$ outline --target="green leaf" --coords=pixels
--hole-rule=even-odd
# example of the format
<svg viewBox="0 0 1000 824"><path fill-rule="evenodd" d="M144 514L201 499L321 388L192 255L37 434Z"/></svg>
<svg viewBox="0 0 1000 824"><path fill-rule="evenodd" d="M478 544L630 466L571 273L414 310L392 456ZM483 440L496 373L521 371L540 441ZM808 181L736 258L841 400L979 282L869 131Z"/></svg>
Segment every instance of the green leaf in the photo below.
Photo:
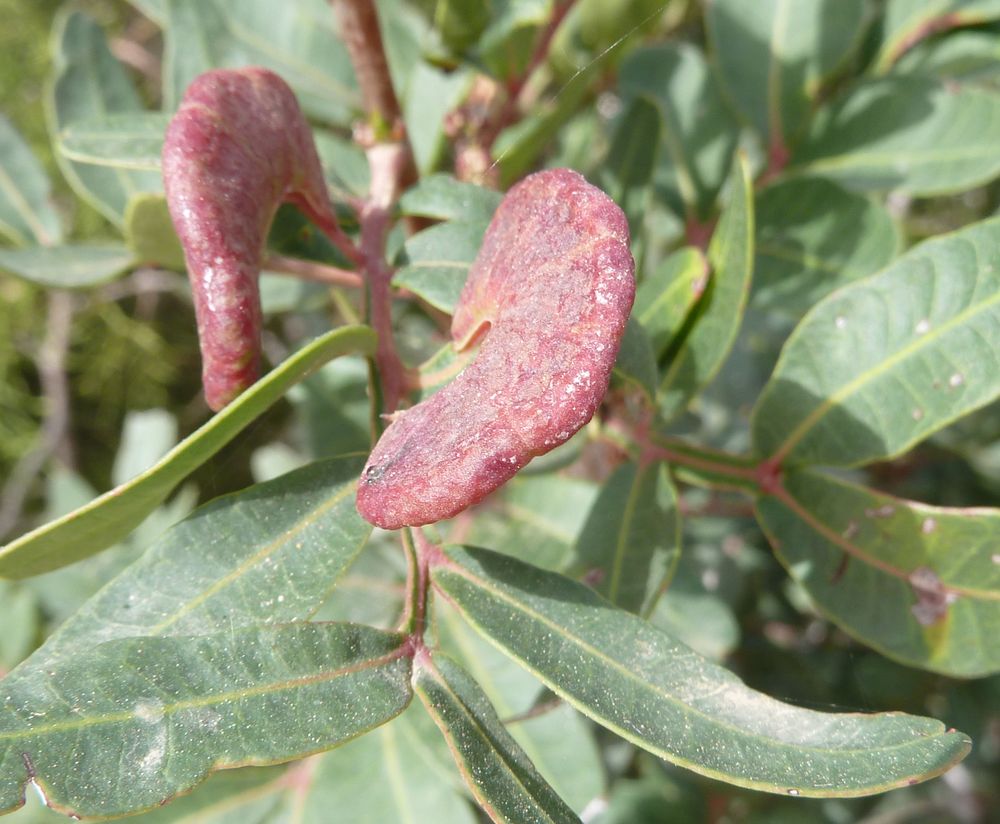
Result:
<svg viewBox="0 0 1000 824"><path fill-rule="evenodd" d="M397 87L403 96L401 103L408 138L412 147L417 168L422 173L428 173L441 164L442 157L448 150L449 140L445 132L448 114L459 107L467 96L476 76L471 70L460 68L450 72L442 71L420 60L410 70L405 87ZM387 23L396 18L389 12L382 19Z"/></svg>
<svg viewBox="0 0 1000 824"><path fill-rule="evenodd" d="M996 88L1000 67L1000 36L994 31L969 30L952 33L945 37L935 38L922 42L907 52L892 69L894 74L907 74L928 75L956 83L979 83Z"/></svg>
<svg viewBox="0 0 1000 824"><path fill-rule="evenodd" d="M902 246L900 234L885 208L870 199L847 191L827 179L789 180L767 188L757 198L753 306L799 317L821 299L840 286L878 271L898 255Z"/></svg>
<svg viewBox="0 0 1000 824"><path fill-rule="evenodd" d="M450 175L439 173L423 178L400 197L399 206L403 214L417 216L482 225L488 224L501 199L501 194L491 189L458 180Z"/></svg>
<svg viewBox="0 0 1000 824"><path fill-rule="evenodd" d="M58 146L63 155L72 161L116 168L159 171L163 141L169 120L167 115L156 112L132 112L124 114L115 114L72 122L60 131L57 137Z"/></svg>
<svg viewBox="0 0 1000 824"><path fill-rule="evenodd" d="M293 385L332 358L353 352L370 353L374 347L374 334L368 327L343 327L317 339L293 355L173 449L157 464L129 482L111 490L80 509L14 540L0 551L0 576L22 578L66 565L106 548L124 537L164 500L181 480L206 461L275 402Z"/></svg>
<svg viewBox="0 0 1000 824"><path fill-rule="evenodd" d="M57 288L81 288L94 286L111 280L134 265L135 261L131 252L122 244L84 245L69 245L29 247L18 249L0 249L0 268L26 280L45 286Z"/></svg>
<svg viewBox="0 0 1000 824"><path fill-rule="evenodd" d="M598 487L592 482L551 473L532 475L522 471L475 510L475 518L459 516L452 522L451 539L497 550L548 569L565 569L571 560L574 546L598 494Z"/></svg>
<svg viewBox="0 0 1000 824"><path fill-rule="evenodd" d="M806 470L786 473L780 491L758 498L757 515L778 555L795 580L802 584L823 613L858 640L905 664L963 678L984 676L1000 671L1000 649L994 641L1000 620L1000 565L997 552L1000 517L999 509L954 509L935 507L896 498Z"/></svg>
<svg viewBox="0 0 1000 824"><path fill-rule="evenodd" d="M752 430L755 453L788 464L858 465L899 455L930 434L1000 396L997 368L1000 358L1000 268L1000 220L993 219L926 241L905 254L880 274L842 288L811 310L791 335L753 413Z"/></svg>
<svg viewBox="0 0 1000 824"><path fill-rule="evenodd" d="M660 133L662 146L656 171L656 183L677 213L698 220L708 219L731 165L738 128L723 98L714 75L700 50L687 44L671 44L638 48L629 54L622 63L619 75L619 89L625 103L640 96L656 104L662 118Z"/></svg>
<svg viewBox="0 0 1000 824"><path fill-rule="evenodd" d="M604 791L604 772L590 722L565 703L552 697L535 677L470 628L457 611L442 599L433 603L443 651L453 656L473 678L511 734L543 778L570 807L579 814Z"/></svg>
<svg viewBox="0 0 1000 824"><path fill-rule="evenodd" d="M118 114L137 114L142 112L142 101L124 68L111 54L102 30L92 19L78 12L72 12L59 18L55 30L54 59L56 75L49 99L50 130L56 137L74 124ZM138 192L163 190L159 172L127 170L79 162L57 155L64 176L80 197L87 201L117 226L121 227L127 202Z"/></svg>
<svg viewBox="0 0 1000 824"><path fill-rule="evenodd" d="M539 774L527 756L506 730L478 685L454 662L445 655L424 653L415 658L414 689L447 739L459 768L476 799L493 821L520 824L525 821L550 822L580 822L576 816Z"/></svg>
<svg viewBox="0 0 1000 824"><path fill-rule="evenodd" d="M843 64L860 43L866 12L864 0L763 0L750 4L736 0L713 0L707 7L706 21L713 47L712 54L731 102L760 134L771 152L783 156L807 123L823 83Z"/></svg>
<svg viewBox="0 0 1000 824"><path fill-rule="evenodd" d="M712 664L637 617L613 607L583 585L486 550L453 547L436 557L431 571L433 583L481 633L537 675L549 687L591 718L648 751L705 775L750 788L807 796L849 796L875 793L939 775L966 755L971 744L963 733L949 732L935 720L896 713L867 715L821 713L784 704L748 688L730 672Z"/></svg>
<svg viewBox="0 0 1000 824"><path fill-rule="evenodd" d="M407 239L404 245L406 263L397 270L392 282L394 286L411 290L433 306L449 314L453 312L467 277L468 271L478 252L486 229L486 222L474 223L452 221L433 226L418 233Z"/></svg>
<svg viewBox="0 0 1000 824"><path fill-rule="evenodd" d="M127 245L132 252L135 260L183 272L186 268L184 253L168 210L165 197L159 194L141 194L131 199L125 213L125 223L124 232Z"/></svg>
<svg viewBox="0 0 1000 824"><path fill-rule="evenodd" d="M656 357L660 358L674 341L706 287L709 267L703 253L695 247L685 247L678 250L665 259L655 271L642 280L637 289L633 314L647 331Z"/></svg>
<svg viewBox="0 0 1000 824"><path fill-rule="evenodd" d="M421 706L414 704L405 712L388 724L319 758L296 816L302 822L340 821L352 824L387 824L391 822L432 822L436 824L474 824L477 819L461 790L462 781L447 761L447 749L440 755L433 746L440 736ZM415 723L417 714L424 717L424 724ZM289 813L296 809L290 799Z"/></svg>
<svg viewBox="0 0 1000 824"><path fill-rule="evenodd" d="M336 18L326 2L314 0L275 4L264 0L166 0L163 88L164 109L171 112L177 107L186 88L196 76L212 68L262 65L280 74L295 91L303 108L308 114L337 124L348 125L353 115L362 108L346 48L336 30Z"/></svg>
<svg viewBox="0 0 1000 824"><path fill-rule="evenodd" d="M626 215L633 238L637 237L652 193L653 173L657 163L662 118L657 104L642 95L630 100L618 123L608 152L600 167L600 186L622 209Z"/></svg>
<svg viewBox="0 0 1000 824"><path fill-rule="evenodd" d="M601 490L577 542L575 571L589 582L594 589L613 603L631 612L647 614L667 585L680 553L680 523L676 493L664 463L652 462L641 465L624 464L617 469Z"/></svg>
<svg viewBox="0 0 1000 824"><path fill-rule="evenodd" d="M24 246L33 242L42 245L51 245L60 241L63 233L60 218L51 201L51 184L44 170L33 153L6 117L0 114L0 232L15 244Z"/></svg>
<svg viewBox="0 0 1000 824"><path fill-rule="evenodd" d="M628 319L613 370L613 378L637 387L645 396L651 406L654 404L658 381L656 357L650 338L643 326L632 315Z"/></svg>
<svg viewBox="0 0 1000 824"><path fill-rule="evenodd" d="M0 635L0 677L25 658L39 641L41 626L41 617L38 600L33 592L18 583L0 580L0 626L4 626L4 631Z"/></svg>
<svg viewBox="0 0 1000 824"><path fill-rule="evenodd" d="M915 197L962 192L993 179L1000 170L1000 159L995 148L1000 138L1000 94L972 87L955 88L933 78L910 75L863 81L819 113L808 136L796 150L786 173L816 175L832 178L850 188L865 191L900 190Z"/></svg>
<svg viewBox="0 0 1000 824"><path fill-rule="evenodd" d="M199 637L135 638L109 641L50 664L6 685L0 717L0 810L11 810L23 803L23 787L30 778L44 790L50 805L73 815L112 816L148 809L195 785L214 769L288 760L337 745L391 719L406 707L410 699L410 663L403 636L360 626L339 624L294 624L270 628L255 627Z"/></svg>
<svg viewBox="0 0 1000 824"><path fill-rule="evenodd" d="M943 30L957 27L983 23L1000 18L1000 3L996 0L887 0L883 29L883 43L875 64L875 72L882 73L888 71L901 55L922 39Z"/></svg>
<svg viewBox="0 0 1000 824"><path fill-rule="evenodd" d="M696 394L711 381L728 355L736 338L749 293L754 253L754 218L751 180L747 163L743 155L738 155L733 168L734 183L731 199L718 223L709 246L707 257L711 272L709 283L695 310L693 327L676 352L660 385L659 395L660 411L665 419L670 419L682 411Z"/></svg>

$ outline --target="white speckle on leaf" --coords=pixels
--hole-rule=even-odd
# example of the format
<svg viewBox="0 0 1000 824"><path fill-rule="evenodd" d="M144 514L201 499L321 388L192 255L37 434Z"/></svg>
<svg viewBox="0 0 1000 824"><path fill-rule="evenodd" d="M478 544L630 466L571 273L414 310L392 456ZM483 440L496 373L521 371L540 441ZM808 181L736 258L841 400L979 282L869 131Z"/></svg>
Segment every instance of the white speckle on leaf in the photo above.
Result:
<svg viewBox="0 0 1000 824"><path fill-rule="evenodd" d="M835 320L835 325L837 329L841 330L845 328L847 324L846 318L842 316L838 316Z"/></svg>
<svg viewBox="0 0 1000 824"><path fill-rule="evenodd" d="M935 519L929 517L925 518L921 525L921 532L924 534L930 534L935 531L937 527L937 523Z"/></svg>
<svg viewBox="0 0 1000 824"><path fill-rule="evenodd" d="M922 409L916 408L912 411L911 416L914 421L919 421L923 419L924 413Z"/></svg>
<svg viewBox="0 0 1000 824"><path fill-rule="evenodd" d="M964 382L964 378L962 374L958 373L953 373L949 378L948 383L949 387L953 389L961 386Z"/></svg>
<svg viewBox="0 0 1000 824"><path fill-rule="evenodd" d="M872 519L891 517L895 511L895 507L889 503L876 508L869 508L865 510L866 516Z"/></svg>
<svg viewBox="0 0 1000 824"><path fill-rule="evenodd" d="M915 325L915 332L917 335L921 335L925 334L929 331L931 327L930 323L928 319L922 319Z"/></svg>
<svg viewBox="0 0 1000 824"><path fill-rule="evenodd" d="M137 719L145 723L154 724L161 722L164 717L164 706L162 702L156 699L146 699L137 702L134 707L134 714Z"/></svg>

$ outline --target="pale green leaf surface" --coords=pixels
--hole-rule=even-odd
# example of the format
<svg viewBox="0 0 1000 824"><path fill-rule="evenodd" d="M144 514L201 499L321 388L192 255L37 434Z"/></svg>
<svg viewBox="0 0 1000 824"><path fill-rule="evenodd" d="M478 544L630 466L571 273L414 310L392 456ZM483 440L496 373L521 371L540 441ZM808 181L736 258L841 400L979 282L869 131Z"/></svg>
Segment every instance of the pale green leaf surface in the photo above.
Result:
<svg viewBox="0 0 1000 824"><path fill-rule="evenodd" d="M656 185L677 214L700 220L708 218L731 165L731 159L736 143L737 125L724 99L704 55L695 47L685 44L665 44L635 49L623 60L619 75L619 87L624 103L641 96L658 105L662 121L659 137L662 144L656 171Z"/></svg>
<svg viewBox="0 0 1000 824"><path fill-rule="evenodd" d="M539 697L547 694L539 680L474 631L446 601L438 599L434 603L441 648L458 660L474 679L512 735L544 779L575 812L580 813L604 790L604 776L600 757L589 722L564 702L542 709L538 707Z"/></svg>
<svg viewBox="0 0 1000 824"><path fill-rule="evenodd" d="M970 744L963 733L947 732L939 721L900 714L827 714L787 705L749 689L730 672L711 663L637 617L617 609L583 585L486 550L453 547L437 559L431 571L434 584L480 632L538 676L549 687L590 717L636 744L679 765L734 784L780 793L793 791L805 796L848 796L875 793L939 775L966 755Z"/></svg>
<svg viewBox="0 0 1000 824"><path fill-rule="evenodd" d="M411 290L437 308L448 313L453 313L471 265L478 253L486 228L486 222L469 222L449 221L428 228L407 239L404 245L405 261L393 278L393 285Z"/></svg>
<svg viewBox="0 0 1000 824"><path fill-rule="evenodd" d="M39 161L7 118L0 113L0 233L17 245L50 245L61 240L62 228L60 219L51 200L51 184Z"/></svg>
<svg viewBox="0 0 1000 824"><path fill-rule="evenodd" d="M330 359L353 352L371 352L374 347L374 333L366 327L346 327L332 331L302 348L175 447L157 464L127 483L111 490L80 509L14 540L0 551L0 575L7 577L25 577L60 567L106 548L124 537L164 500L181 480L206 461L276 401L293 385Z"/></svg>
<svg viewBox="0 0 1000 824"><path fill-rule="evenodd" d="M786 173L790 175L808 174L829 177L852 189L864 191L900 190L915 197L961 192L992 179L1000 172L1000 156L995 149L1000 137L1000 94L969 86L954 88L935 78L905 75L860 82L818 114L807 138L796 149Z"/></svg>
<svg viewBox="0 0 1000 824"><path fill-rule="evenodd" d="M645 395L651 407L655 401L658 379L656 356L647 331L633 314L628 319L613 369L612 375L613 379L629 384L639 389Z"/></svg>
<svg viewBox="0 0 1000 824"><path fill-rule="evenodd" d="M899 662L957 677L979 677L1000 671L1000 649L994 641L1000 621L1000 572L996 537L1000 532L1000 509L948 509L903 500L808 471L786 473L781 493L758 498L757 514L779 558L824 614L860 641Z"/></svg>
<svg viewBox="0 0 1000 824"><path fill-rule="evenodd" d="M680 520L675 489L664 462L652 462L641 465L628 463L619 467L604 485L577 540L573 570L609 601L631 612L646 615L668 583L680 553Z"/></svg>
<svg viewBox="0 0 1000 824"><path fill-rule="evenodd" d="M441 737L429 719L423 724L414 723L416 714L425 715L422 707L415 704L390 723L319 758L313 772L301 808L301 821L311 824L334 821L356 824L474 824L476 818L468 801L458 790L462 782L448 761L447 749L440 756L432 747Z"/></svg>
<svg viewBox="0 0 1000 824"><path fill-rule="evenodd" d="M121 244L77 245L68 244L57 246L43 246L14 249L0 249L0 268L31 282L54 288L85 288L109 281L133 266L135 262L131 251Z"/></svg>
<svg viewBox="0 0 1000 824"><path fill-rule="evenodd" d="M994 218L919 244L879 274L847 286L829 296L808 313L785 344L779 361L755 408L752 423L753 444L758 455L776 458L788 464L858 465L899 455L927 436L999 396L1000 357L1000 221Z"/></svg>
<svg viewBox="0 0 1000 824"><path fill-rule="evenodd" d="M415 658L414 689L448 740L457 764L472 792L492 821L513 824L535 822L579 822L578 818L543 779L527 756L510 735L476 682L446 655L425 653Z"/></svg>
<svg viewBox="0 0 1000 824"><path fill-rule="evenodd" d="M863 0L759 0L749 4L740 0L713 0L707 6L706 22L713 47L712 56L731 101L773 150L787 148L807 123L812 107L824 81L843 64L860 42L866 9Z"/></svg>
<svg viewBox="0 0 1000 824"><path fill-rule="evenodd" d="M278 73L294 89L304 110L309 114L345 126L362 104L346 49L336 30L336 17L324 0L301 0L295 3L273 3L268 0L166 0L163 88L164 110L171 111L177 107L186 88L197 75L212 68L233 68L248 65L262 65Z"/></svg>
<svg viewBox="0 0 1000 824"><path fill-rule="evenodd" d="M916 42L940 30L982 23L1000 18L1000 2L996 0L887 0L882 36L883 43L875 63L875 72L884 73Z"/></svg>
<svg viewBox="0 0 1000 824"><path fill-rule="evenodd" d="M403 115L416 164L421 173L428 173L438 166L449 145L444 129L448 114L459 107L467 95L475 77L474 72L461 68L451 71L443 71L421 60L414 65L404 86L401 88Z"/></svg>
<svg viewBox="0 0 1000 824"><path fill-rule="evenodd" d="M831 181L820 178L785 181L767 188L757 197L753 306L797 317L838 287L878 271L898 255L902 245L899 231L884 207L858 194L849 192Z"/></svg>
<svg viewBox="0 0 1000 824"><path fill-rule="evenodd" d="M400 197L399 206L403 214L484 225L489 222L501 199L500 193L471 183L460 181L450 175L439 173L423 178Z"/></svg>
<svg viewBox="0 0 1000 824"><path fill-rule="evenodd" d="M664 418L669 419L681 412L695 395L714 377L729 353L736 338L749 293L754 253L754 218L752 189L748 165L744 157L738 154L733 169L734 183L728 203L712 236L707 255L712 277L698 303L693 327L676 352L660 384L659 393L659 407Z"/></svg>
<svg viewBox="0 0 1000 824"><path fill-rule="evenodd" d="M647 331L655 354L658 358L666 352L707 286L708 264L703 253L695 247L685 247L670 255L651 273L642 280L637 289L633 314Z"/></svg>
<svg viewBox="0 0 1000 824"><path fill-rule="evenodd" d="M653 193L653 175L660 149L660 133L662 121L659 107L645 96L637 96L628 103L624 113L619 120L607 154L600 166L600 186L619 206L626 215L633 239L638 237L644 214Z"/></svg>
<svg viewBox="0 0 1000 824"><path fill-rule="evenodd" d="M44 791L51 805L75 815L112 816L150 808L197 783L214 769L287 760L330 747L361 734L400 713L410 701L410 663L401 636L361 626L338 624L294 624L269 628L256 627L197 637L120 639L84 649L4 685L4 699L0 714L0 810L10 810L22 804L25 784L32 778Z"/></svg>
<svg viewBox="0 0 1000 824"><path fill-rule="evenodd" d="M599 486L583 479L566 477L552 473L533 475L521 472L474 510L475 518L457 517L448 533L450 541L460 541L497 550L548 569L562 570L571 562L573 549L587 517L597 497Z"/></svg>
<svg viewBox="0 0 1000 824"><path fill-rule="evenodd" d="M57 136L58 146L63 155L73 161L117 168L159 171L163 142L169 119L167 115L156 112L136 112L123 114L114 114L93 119L70 122Z"/></svg>
<svg viewBox="0 0 1000 824"><path fill-rule="evenodd" d="M40 605L36 594L19 582L0 581L0 624L4 629L0 636L0 678L21 661L30 653L37 642L41 629L41 620Z"/></svg>
<svg viewBox="0 0 1000 824"><path fill-rule="evenodd" d="M940 38L935 38L922 42L907 52L892 69L895 74L908 74L929 75L958 83L981 83L991 85L996 88L1000 74L1000 36L996 31L984 30L969 30L955 32Z"/></svg>
<svg viewBox="0 0 1000 824"><path fill-rule="evenodd" d="M120 114L136 114L142 112L142 102L125 69L110 52L104 34L95 21L79 12L71 12L57 21L54 46L55 79L49 99L50 131L56 136L75 123ZM122 226L125 209L130 198L139 192L163 190L159 172L129 170L82 163L57 155L64 175L77 193L117 226Z"/></svg>

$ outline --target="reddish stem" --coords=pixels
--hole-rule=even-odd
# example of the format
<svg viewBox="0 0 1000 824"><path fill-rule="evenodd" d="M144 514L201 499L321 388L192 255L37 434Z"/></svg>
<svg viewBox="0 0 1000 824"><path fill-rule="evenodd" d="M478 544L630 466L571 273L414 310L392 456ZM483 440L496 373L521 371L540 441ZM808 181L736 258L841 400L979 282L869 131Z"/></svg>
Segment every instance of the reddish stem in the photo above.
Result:
<svg viewBox="0 0 1000 824"><path fill-rule="evenodd" d="M263 262L263 268L276 273L292 275L302 279L335 286L343 286L353 288L360 288L364 286L363 278L355 272L324 264L313 261L295 258L269 253Z"/></svg>

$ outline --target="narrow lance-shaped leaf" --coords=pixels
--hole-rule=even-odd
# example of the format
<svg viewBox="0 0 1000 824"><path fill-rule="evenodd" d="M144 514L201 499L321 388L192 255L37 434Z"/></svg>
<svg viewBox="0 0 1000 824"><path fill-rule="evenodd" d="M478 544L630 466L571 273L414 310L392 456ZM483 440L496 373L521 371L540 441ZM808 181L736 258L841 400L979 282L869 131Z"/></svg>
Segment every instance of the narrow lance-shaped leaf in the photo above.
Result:
<svg viewBox="0 0 1000 824"><path fill-rule="evenodd" d="M646 614L668 582L680 553L680 523L675 490L663 463L626 464L618 468L604 486L578 538L574 570L611 602L631 612Z"/></svg>
<svg viewBox="0 0 1000 824"><path fill-rule="evenodd" d="M445 655L422 652L414 661L414 688L448 741L459 769L477 800L492 821L519 824L523 822L579 822L578 818L538 773L531 761L506 730L481 689L465 671Z"/></svg>
<svg viewBox="0 0 1000 824"><path fill-rule="evenodd" d="M828 617L862 642L901 662L956 677L978 677L1000 671L1000 650L994 640L1000 624L1000 568L997 551L997 536L1000 532L1000 510L933 507L888 496L808 471L786 473L779 491L759 498L756 512L780 559Z"/></svg>
<svg viewBox="0 0 1000 824"><path fill-rule="evenodd" d="M410 701L410 661L403 636L348 624L296 624L267 628L252 628L198 637L122 639L75 651L75 655L5 686L0 713L0 810L9 811L23 804L24 787L30 779L43 790L50 806L76 816L114 816L151 808L194 786L214 769L283 761L328 748L363 733L400 713Z"/></svg>
<svg viewBox="0 0 1000 824"><path fill-rule="evenodd" d="M1000 171L1000 158L995 149L1000 136L1000 96L993 91L967 86L955 87L937 79L912 74L860 82L818 113L808 135L795 150L785 174L828 177L859 191L899 190L916 197L962 192L993 179Z"/></svg>
<svg viewBox="0 0 1000 824"><path fill-rule="evenodd" d="M332 358L351 352L372 352L375 335L368 327L346 327L331 332L308 345L280 365L233 404L186 438L152 467L127 483L106 493L80 509L19 537L0 550L0 577L21 578L58 568L111 546L129 533L168 496L181 480L206 461L282 396L290 387Z"/></svg>
<svg viewBox="0 0 1000 824"><path fill-rule="evenodd" d="M192 83L168 128L163 147L162 170L169 210L184 250L194 298L203 363L203 382L207 404L217 412L254 382L259 372L262 321L258 282L266 236L279 203L294 202L343 251L351 248L335 217L311 134L292 91L280 77L264 69L252 67L239 70L218 70L205 73Z"/></svg>
<svg viewBox="0 0 1000 824"><path fill-rule="evenodd" d="M62 234L61 222L51 200L51 183L38 160L7 118L0 114L0 233L16 244L27 245L32 242L43 245L48 245L60 241Z"/></svg>
<svg viewBox="0 0 1000 824"><path fill-rule="evenodd" d="M786 343L774 371L755 408L752 423L753 444L758 455L788 464L856 465L900 455L923 438L1000 395L1000 383L995 379L1000 365L1000 269L1000 220L992 219L920 244L878 275L847 286L825 299L807 314Z"/></svg>
<svg viewBox="0 0 1000 824"><path fill-rule="evenodd" d="M634 266L628 246L628 229L623 213L605 194L568 169L553 169L531 175L509 191L494 215L453 317L452 337L459 351L482 339L478 357L453 382L423 402L396 415L371 454L359 487L358 508L367 519L386 529L430 523L451 517L498 488L534 457L554 449L590 420L604 394L634 296Z"/></svg>
<svg viewBox="0 0 1000 824"><path fill-rule="evenodd" d="M432 567L432 582L479 631L537 675L550 688L593 719L641 747L682 766L742 786L775 792L814 796L854 796L880 792L937 776L969 753L969 738L931 719L899 714L828 714L787 705L748 688L730 672L710 662L637 617L617 609L583 585L489 551L456 547L436 554Z"/></svg>
<svg viewBox="0 0 1000 824"><path fill-rule="evenodd" d="M710 267L703 253L695 247L685 247L668 256L658 268L644 278L637 290L633 315L647 331L655 354L658 359L666 352L707 287Z"/></svg>
<svg viewBox="0 0 1000 824"><path fill-rule="evenodd" d="M652 195L653 172L657 162L661 123L660 111L654 103L642 96L638 96L629 103L618 124L606 157L601 165L602 188L621 206L627 217L632 235L637 236L649 200Z"/></svg>
<svg viewBox="0 0 1000 824"><path fill-rule="evenodd" d="M735 0L712 0L707 6L706 20L713 47L712 53L730 100L764 138L774 162L787 159L788 147L806 123L823 82L839 67L859 44L864 31L865 3L861 0L762 0L749 4Z"/></svg>
<svg viewBox="0 0 1000 824"><path fill-rule="evenodd" d="M659 404L662 416L667 420L680 413L697 393L714 377L729 353L738 333L749 292L753 261L754 221L752 189L748 165L743 155L738 155L733 168L734 183L730 200L713 234L707 255L711 275L708 286L694 311L691 330L679 346L660 385Z"/></svg>
<svg viewBox="0 0 1000 824"><path fill-rule="evenodd" d="M654 405L658 381L657 363L653 346L648 334L643 326L632 314L628 319L612 373L612 382L622 382L641 391L650 406Z"/></svg>
<svg viewBox="0 0 1000 824"><path fill-rule="evenodd" d="M55 30L54 59L56 74L49 101L50 131L56 136L74 123L115 114L141 113L143 107L139 95L123 67L110 52L103 31L92 19L78 12L72 12L58 19ZM163 187L156 172L117 169L69 160L57 152L57 159L65 176L76 192L116 225L121 226L125 209L130 198L140 192L158 191Z"/></svg>

